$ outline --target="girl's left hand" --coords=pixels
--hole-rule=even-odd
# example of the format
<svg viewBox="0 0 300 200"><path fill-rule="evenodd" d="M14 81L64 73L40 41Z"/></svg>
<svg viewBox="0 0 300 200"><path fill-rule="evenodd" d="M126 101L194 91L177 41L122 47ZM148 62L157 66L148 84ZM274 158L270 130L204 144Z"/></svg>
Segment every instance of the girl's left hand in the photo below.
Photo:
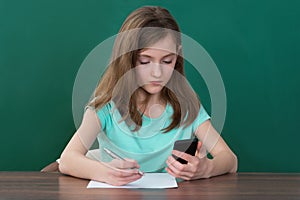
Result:
<svg viewBox="0 0 300 200"><path fill-rule="evenodd" d="M211 160L210 160L205 156L201 158L197 156L192 156L183 152L178 151L173 149L172 154L185 160L189 162L186 164L182 164L176 160L175 160L173 156L169 156L166 162L167 166L166 170L169 174L177 178L180 178L186 180L191 180L203 178L208 178L210 177L209 172L209 167ZM199 144L197 149L199 153L199 151L201 147Z"/></svg>

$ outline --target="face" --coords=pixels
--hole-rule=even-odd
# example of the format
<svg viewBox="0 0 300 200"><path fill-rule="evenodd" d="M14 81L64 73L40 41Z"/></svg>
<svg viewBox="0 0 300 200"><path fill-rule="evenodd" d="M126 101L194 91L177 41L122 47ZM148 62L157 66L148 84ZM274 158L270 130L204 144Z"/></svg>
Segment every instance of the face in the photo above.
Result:
<svg viewBox="0 0 300 200"><path fill-rule="evenodd" d="M176 45L170 34L153 45L147 48L145 48L138 53L136 65L136 73L139 86L151 94L159 94L164 86L165 86L170 79L172 75L175 65L177 57L176 52Z"/></svg>

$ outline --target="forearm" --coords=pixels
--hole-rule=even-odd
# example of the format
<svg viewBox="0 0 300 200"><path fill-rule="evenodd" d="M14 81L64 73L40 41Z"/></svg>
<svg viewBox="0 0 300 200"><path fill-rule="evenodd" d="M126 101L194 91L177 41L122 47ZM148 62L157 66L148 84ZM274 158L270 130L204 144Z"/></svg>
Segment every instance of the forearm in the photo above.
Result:
<svg viewBox="0 0 300 200"><path fill-rule="evenodd" d="M237 164L238 166L237 157L232 153L227 151L223 151L216 155L213 159L209 159L208 162L208 164L207 177L211 177L216 176L227 173L235 173L237 170Z"/></svg>
<svg viewBox="0 0 300 200"><path fill-rule="evenodd" d="M106 171L105 166L100 162L93 160L90 159L85 156L75 152L71 152L67 154L63 154L60 159L59 169L62 173L81 178L87 179L91 179L103 182Z"/></svg>

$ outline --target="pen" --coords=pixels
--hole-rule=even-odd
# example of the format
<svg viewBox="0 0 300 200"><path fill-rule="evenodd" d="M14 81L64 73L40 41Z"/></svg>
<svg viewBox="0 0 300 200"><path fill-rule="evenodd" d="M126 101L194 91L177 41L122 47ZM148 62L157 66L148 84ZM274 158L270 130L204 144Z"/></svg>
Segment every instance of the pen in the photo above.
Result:
<svg viewBox="0 0 300 200"><path fill-rule="evenodd" d="M106 153L110 156L115 159L117 159L125 161L125 159L115 153L110 150L106 148L103 148ZM142 171L138 170L138 173L143 176L144 174Z"/></svg>

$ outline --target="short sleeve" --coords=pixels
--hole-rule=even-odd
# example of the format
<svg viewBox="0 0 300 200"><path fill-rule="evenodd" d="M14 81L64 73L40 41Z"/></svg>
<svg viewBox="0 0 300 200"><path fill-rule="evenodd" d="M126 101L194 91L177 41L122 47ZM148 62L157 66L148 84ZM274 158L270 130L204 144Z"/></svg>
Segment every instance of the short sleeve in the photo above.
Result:
<svg viewBox="0 0 300 200"><path fill-rule="evenodd" d="M105 104L102 108L97 111L97 115L99 118L101 125L101 130L104 131L107 127L109 123L110 119L109 121L110 111L111 106L108 102L107 104Z"/></svg>
<svg viewBox="0 0 300 200"><path fill-rule="evenodd" d="M100 127L99 120L96 114L95 110L90 107L86 107L83 117L82 122L76 133L79 137L82 143L86 149L89 149L94 142L97 136L100 131Z"/></svg>
<svg viewBox="0 0 300 200"><path fill-rule="evenodd" d="M193 134L195 132L198 127L199 126L204 122L209 119L210 119L210 117L203 106L202 104L200 107L200 109L198 115L194 121L192 125Z"/></svg>

